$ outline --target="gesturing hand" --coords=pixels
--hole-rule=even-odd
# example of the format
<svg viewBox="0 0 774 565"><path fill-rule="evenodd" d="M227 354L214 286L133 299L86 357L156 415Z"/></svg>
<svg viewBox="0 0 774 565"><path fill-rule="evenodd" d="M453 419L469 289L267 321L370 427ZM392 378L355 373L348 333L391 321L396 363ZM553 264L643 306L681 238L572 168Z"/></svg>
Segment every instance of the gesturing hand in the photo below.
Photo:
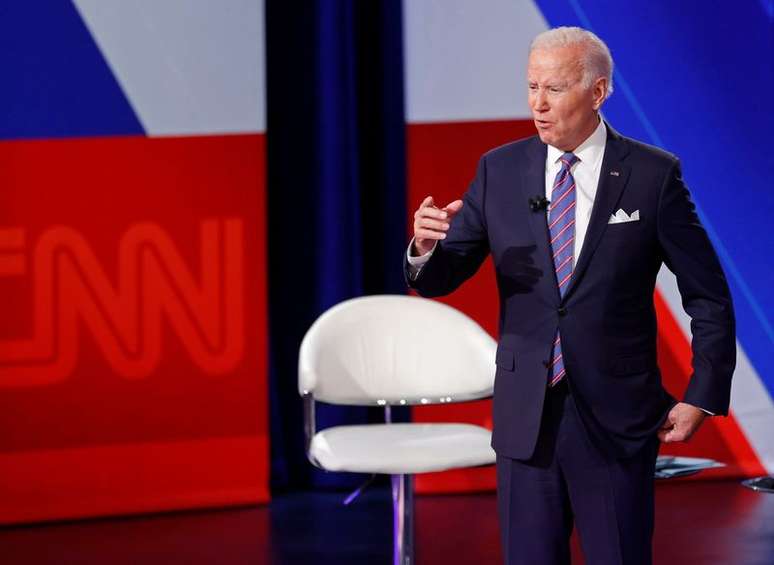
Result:
<svg viewBox="0 0 774 565"><path fill-rule="evenodd" d="M432 196L428 196L422 202L414 215L414 246L418 254L422 255L430 251L438 240L444 239L449 228L449 222L463 207L463 200L455 200L441 209L436 207Z"/></svg>
<svg viewBox="0 0 774 565"><path fill-rule="evenodd" d="M658 432L658 436L661 442L666 443L688 441L702 423L707 414L704 411L690 404L680 402L673 407L668 414L666 419L662 426Z"/></svg>

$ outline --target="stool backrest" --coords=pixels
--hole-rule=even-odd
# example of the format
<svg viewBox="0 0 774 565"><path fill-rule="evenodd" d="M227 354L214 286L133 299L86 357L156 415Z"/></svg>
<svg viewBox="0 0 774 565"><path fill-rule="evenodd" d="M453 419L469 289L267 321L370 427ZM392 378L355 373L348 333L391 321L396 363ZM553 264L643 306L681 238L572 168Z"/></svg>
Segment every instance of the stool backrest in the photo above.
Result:
<svg viewBox="0 0 774 565"><path fill-rule="evenodd" d="M401 295L381 295L351 299L334 306L321 315L308 330L301 345L299 356L299 390L301 394L311 393L315 399L334 404L376 405L413 404L436 404L491 396L494 381L496 344L492 337L470 318L456 309L433 300Z"/></svg>

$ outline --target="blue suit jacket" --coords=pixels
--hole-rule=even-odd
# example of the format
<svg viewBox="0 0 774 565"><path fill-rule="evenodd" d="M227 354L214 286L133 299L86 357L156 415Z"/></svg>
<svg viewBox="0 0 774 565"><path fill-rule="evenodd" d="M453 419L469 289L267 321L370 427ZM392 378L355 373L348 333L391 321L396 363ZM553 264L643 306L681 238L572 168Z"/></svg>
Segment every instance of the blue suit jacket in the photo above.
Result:
<svg viewBox="0 0 774 565"><path fill-rule="evenodd" d="M633 454L656 432L675 400L663 389L656 359L657 330L653 296L657 274L663 262L675 273L685 309L692 319L693 374L683 400L717 414L727 414L735 355L735 326L731 299L723 271L682 181L679 161L672 154L621 136L609 128L598 188L585 240L566 294L560 299L551 258L545 211L533 212L528 199L545 194L545 164L547 147L535 136L486 152L465 196L462 211L453 219L447 235L414 281L406 280L424 297L448 294L475 273L490 252L494 260L500 301L499 341L493 404L493 448L502 455L523 460L532 454L538 434L547 380L547 366L557 326L561 331L563 357L573 395L588 433L600 449L621 458ZM640 221L607 225L610 218L620 207L629 213L639 209Z"/></svg>

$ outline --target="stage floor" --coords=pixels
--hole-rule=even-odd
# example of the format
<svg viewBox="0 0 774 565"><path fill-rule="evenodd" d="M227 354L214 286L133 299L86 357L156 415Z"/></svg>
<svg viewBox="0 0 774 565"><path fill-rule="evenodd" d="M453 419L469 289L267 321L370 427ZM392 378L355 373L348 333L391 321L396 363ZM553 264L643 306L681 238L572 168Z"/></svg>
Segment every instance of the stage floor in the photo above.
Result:
<svg viewBox="0 0 774 565"><path fill-rule="evenodd" d="M380 486L367 492L350 507L342 507L343 493L310 493L277 496L270 506L178 513L161 515L8 528L0 528L0 564L5 565L104 565L153 564L350 565L389 565L391 561L391 509L388 490ZM755 493L734 482L683 482L658 483L654 563L658 565L774 565L774 494ZM495 494L417 497L417 565L500 564ZM576 539L573 564L582 562Z"/></svg>

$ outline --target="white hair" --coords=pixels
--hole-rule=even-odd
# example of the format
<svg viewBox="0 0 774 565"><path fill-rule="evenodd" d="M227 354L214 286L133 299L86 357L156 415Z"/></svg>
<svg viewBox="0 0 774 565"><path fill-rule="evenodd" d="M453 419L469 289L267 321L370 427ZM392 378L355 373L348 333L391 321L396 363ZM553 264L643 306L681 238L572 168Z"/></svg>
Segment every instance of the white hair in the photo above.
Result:
<svg viewBox="0 0 774 565"><path fill-rule="evenodd" d="M613 90L612 74L613 70L613 61L609 48L596 34L579 27L568 27L564 26L548 30L537 35L531 43L530 52L536 49L548 49L572 46L580 46L584 49L581 61L583 70L582 83L585 88L589 88L597 78L603 77L607 79L607 87L606 98L612 94Z"/></svg>

